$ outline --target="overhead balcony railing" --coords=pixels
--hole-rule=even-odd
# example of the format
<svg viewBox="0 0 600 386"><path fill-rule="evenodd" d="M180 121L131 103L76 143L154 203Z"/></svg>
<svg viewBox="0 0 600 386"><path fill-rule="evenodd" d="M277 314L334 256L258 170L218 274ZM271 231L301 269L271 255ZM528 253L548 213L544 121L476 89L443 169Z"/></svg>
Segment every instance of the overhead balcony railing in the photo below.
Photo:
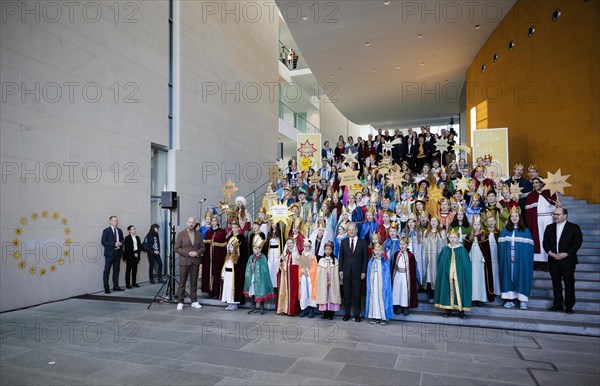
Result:
<svg viewBox="0 0 600 386"><path fill-rule="evenodd" d="M306 119L306 113L298 113L285 104L281 101L279 101L279 118L295 128L299 131L303 133L320 133L320 129L311 123Z"/></svg>
<svg viewBox="0 0 600 386"><path fill-rule="evenodd" d="M307 69L308 67L302 56L300 52L297 48L292 47L288 47L279 40L279 59L290 71L297 70Z"/></svg>

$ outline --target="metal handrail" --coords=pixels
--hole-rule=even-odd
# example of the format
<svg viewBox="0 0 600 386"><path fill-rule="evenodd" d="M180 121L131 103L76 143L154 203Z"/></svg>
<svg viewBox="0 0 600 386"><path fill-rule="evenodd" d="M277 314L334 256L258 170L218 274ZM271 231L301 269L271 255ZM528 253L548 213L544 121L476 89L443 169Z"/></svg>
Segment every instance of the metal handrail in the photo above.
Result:
<svg viewBox="0 0 600 386"><path fill-rule="evenodd" d="M296 118L297 119L299 119L303 121L307 124L307 129L303 132L307 132L320 133L320 129L310 122L301 116L295 111L280 100L279 102L280 106L282 106L292 112ZM301 131L303 131L302 129L298 128L296 122L289 122L285 119L285 115L281 113L281 108L279 116L280 118L281 119L285 121L292 126ZM311 131L308 130L311 129Z"/></svg>

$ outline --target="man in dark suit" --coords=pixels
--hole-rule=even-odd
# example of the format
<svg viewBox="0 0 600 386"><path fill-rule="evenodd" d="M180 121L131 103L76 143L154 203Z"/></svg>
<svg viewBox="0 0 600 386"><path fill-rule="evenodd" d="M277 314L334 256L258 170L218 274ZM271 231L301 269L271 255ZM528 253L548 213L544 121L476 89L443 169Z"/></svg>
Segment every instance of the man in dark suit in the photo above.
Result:
<svg viewBox="0 0 600 386"><path fill-rule="evenodd" d="M205 249L202 233L195 230L196 220L193 216L187 219L186 229L178 233L175 241L174 250L179 256L180 281L178 289L178 301L177 310L180 311L183 309L183 305L185 294L185 286L189 275L190 277L190 296L192 308L201 308L201 306L197 301L197 284L199 271L199 267L202 263L202 259Z"/></svg>
<svg viewBox="0 0 600 386"><path fill-rule="evenodd" d="M122 230L118 226L118 217L113 215L109 219L110 226L103 231L101 242L104 247L105 267L104 265L103 280L104 287L106 295L110 293L108 281L109 274L112 266L113 273L112 277L113 285L113 291L125 291L118 286L118 281L120 269L120 262L123 252L123 241L124 239Z"/></svg>
<svg viewBox="0 0 600 386"><path fill-rule="evenodd" d="M572 315L575 302L575 279L574 274L576 266L578 263L577 252L582 244L583 237L579 226L567 221L568 216L568 212L566 208L556 207L553 212L554 223L547 226L544 233L543 246L549 257L549 271L552 279L554 300L552 307L548 308L549 311L556 311L563 310L563 302L567 313ZM562 281L564 281L565 286L564 301L562 290Z"/></svg>
<svg viewBox="0 0 600 386"><path fill-rule="evenodd" d="M124 238L124 248L123 259L126 263L126 272L125 274L126 288L130 289L133 287L140 287L137 283L137 267L139 263L142 249L142 244L140 239L136 233L136 226L131 225L126 228L130 234Z"/></svg>
<svg viewBox="0 0 600 386"><path fill-rule="evenodd" d="M361 281L365 279L368 260L368 246L366 241L357 237L357 227L355 223L350 223L347 231L348 237L341 242L339 257L340 273L339 273L343 286L343 298L345 313L343 320L346 321L350 319L350 313L351 303L353 303L355 321L360 323L361 303Z"/></svg>
<svg viewBox="0 0 600 386"><path fill-rule="evenodd" d="M415 152L416 147L415 146L412 142L412 138L408 138L405 143L404 145L404 149L403 154L404 158L408 163L411 170L415 170L415 158L416 150Z"/></svg>

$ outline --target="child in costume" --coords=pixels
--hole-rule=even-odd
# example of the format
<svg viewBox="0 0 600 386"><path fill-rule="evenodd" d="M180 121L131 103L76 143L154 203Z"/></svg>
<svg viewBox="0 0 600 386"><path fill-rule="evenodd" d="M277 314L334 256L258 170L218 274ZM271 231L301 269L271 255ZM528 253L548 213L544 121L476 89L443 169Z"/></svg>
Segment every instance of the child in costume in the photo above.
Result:
<svg viewBox="0 0 600 386"><path fill-rule="evenodd" d="M319 309L322 313L322 319L333 320L334 313L340 310L341 306L341 297L339 277L339 262L337 258L332 255L333 249L333 243L329 241L325 243L324 250L325 256L318 262L317 273L317 302L319 305Z"/></svg>
<svg viewBox="0 0 600 386"><path fill-rule="evenodd" d="M263 241L260 236L255 236L252 242L253 248L253 254L249 257L245 273L244 294L252 299L251 310L247 313L252 314L257 312L255 303L259 303L260 309L260 313L264 315L264 302L269 299L274 297L273 285L270 279L269 269L266 258L261 251Z"/></svg>
<svg viewBox="0 0 600 386"><path fill-rule="evenodd" d="M366 277L367 285L367 290L365 316L371 319L370 324L377 324L386 325L388 320L393 316L393 308L391 279L390 266L389 261L383 258L383 246L379 243L374 245L373 254L368 264Z"/></svg>
<svg viewBox="0 0 600 386"><path fill-rule="evenodd" d="M414 308L418 307L417 289L416 262L414 256L408 249L408 241L405 237L399 240L400 245L400 249L396 254L394 259L392 259L393 263L392 268L392 283L393 281L392 291L393 309L395 314L401 314L408 316L409 312L409 308Z"/></svg>
<svg viewBox="0 0 600 386"><path fill-rule="evenodd" d="M303 251L298 260L299 272L299 298L301 311L299 315L301 317L308 315L309 318L313 318L315 309L317 306L316 298L317 288L317 260L312 247L312 243L309 239L305 239Z"/></svg>

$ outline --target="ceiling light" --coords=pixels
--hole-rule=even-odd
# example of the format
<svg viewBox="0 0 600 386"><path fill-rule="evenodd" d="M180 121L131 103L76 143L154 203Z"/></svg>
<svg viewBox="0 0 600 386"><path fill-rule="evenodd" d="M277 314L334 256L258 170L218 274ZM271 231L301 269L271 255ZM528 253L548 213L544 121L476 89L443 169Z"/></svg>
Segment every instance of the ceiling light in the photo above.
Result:
<svg viewBox="0 0 600 386"><path fill-rule="evenodd" d="M474 28L476 29L474 30L477 30L481 28L481 25L478 24L477 25L476 24Z"/></svg>
<svg viewBox="0 0 600 386"><path fill-rule="evenodd" d="M389 5L391 1L389 0L385 0L384 3L384 5Z"/></svg>
<svg viewBox="0 0 600 386"><path fill-rule="evenodd" d="M377 68L373 68L372 70L373 72L377 72L379 70Z"/></svg>
<svg viewBox="0 0 600 386"><path fill-rule="evenodd" d="M418 65L423 66L426 64L423 62L422 62Z"/></svg>
<svg viewBox="0 0 600 386"><path fill-rule="evenodd" d="M332 74L331 73L330 78L334 78L334 75Z"/></svg>
<svg viewBox="0 0 600 386"><path fill-rule="evenodd" d="M308 20L308 17L307 16L303 16L302 19L303 20Z"/></svg>
<svg viewBox="0 0 600 386"><path fill-rule="evenodd" d="M424 36L422 34L418 34L417 37L418 38L420 39Z"/></svg>
<svg viewBox="0 0 600 386"><path fill-rule="evenodd" d="M368 47L372 44L370 42L366 42L365 45L366 46Z"/></svg>
<svg viewBox="0 0 600 386"><path fill-rule="evenodd" d="M395 67L397 70L401 69L401 67L402 66L398 65Z"/></svg>

